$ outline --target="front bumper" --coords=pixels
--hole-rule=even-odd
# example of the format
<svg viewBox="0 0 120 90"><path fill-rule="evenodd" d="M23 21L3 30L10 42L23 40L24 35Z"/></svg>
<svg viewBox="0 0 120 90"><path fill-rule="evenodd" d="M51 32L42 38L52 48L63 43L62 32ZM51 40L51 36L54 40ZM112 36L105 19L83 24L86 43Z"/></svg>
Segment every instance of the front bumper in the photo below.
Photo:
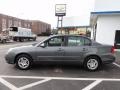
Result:
<svg viewBox="0 0 120 90"><path fill-rule="evenodd" d="M14 62L15 58L15 55L11 53L9 53L5 55L5 59L8 64L15 64L15 60Z"/></svg>

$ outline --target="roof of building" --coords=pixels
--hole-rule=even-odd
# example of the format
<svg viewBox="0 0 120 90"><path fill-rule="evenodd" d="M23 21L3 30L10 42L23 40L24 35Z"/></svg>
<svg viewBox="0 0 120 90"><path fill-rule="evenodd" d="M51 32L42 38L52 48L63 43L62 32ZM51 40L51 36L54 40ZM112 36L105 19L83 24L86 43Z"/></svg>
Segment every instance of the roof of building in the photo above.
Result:
<svg viewBox="0 0 120 90"><path fill-rule="evenodd" d="M91 12L90 21L90 26L95 24L99 15L120 15L120 11L99 11L95 12Z"/></svg>
<svg viewBox="0 0 120 90"><path fill-rule="evenodd" d="M66 29L73 28L89 28L91 26L63 26L62 28ZM57 27L60 28L62 27Z"/></svg>
<svg viewBox="0 0 120 90"><path fill-rule="evenodd" d="M98 12L91 12L91 14L120 14L120 11L100 11Z"/></svg>

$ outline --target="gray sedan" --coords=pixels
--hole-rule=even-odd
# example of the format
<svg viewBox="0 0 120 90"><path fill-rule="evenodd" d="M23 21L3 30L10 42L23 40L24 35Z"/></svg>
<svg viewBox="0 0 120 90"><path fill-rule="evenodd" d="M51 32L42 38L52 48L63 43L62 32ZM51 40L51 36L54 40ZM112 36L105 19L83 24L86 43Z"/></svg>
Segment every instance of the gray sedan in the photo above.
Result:
<svg viewBox="0 0 120 90"><path fill-rule="evenodd" d="M91 71L95 71L95 70L99 69L102 64L106 64L111 63L115 61L114 52L114 47L109 45L103 45L92 40L84 36L72 35L53 35L55 36L50 36L50 37L44 40L39 43L33 45L18 47L13 48L9 49L5 57L6 61L10 64L14 64L20 69L25 70L30 68L34 62L38 62L38 61L42 63L43 62L50 62L54 63L56 62L69 63L77 63L75 62L82 64L85 68L86 69Z"/></svg>

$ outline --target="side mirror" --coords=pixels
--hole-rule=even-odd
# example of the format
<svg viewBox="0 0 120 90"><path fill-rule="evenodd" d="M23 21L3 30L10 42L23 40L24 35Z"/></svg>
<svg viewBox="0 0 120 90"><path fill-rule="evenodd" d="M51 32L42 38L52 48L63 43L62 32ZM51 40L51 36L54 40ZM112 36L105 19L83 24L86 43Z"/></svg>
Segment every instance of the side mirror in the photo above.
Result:
<svg viewBox="0 0 120 90"><path fill-rule="evenodd" d="M32 45L34 46L38 43L34 43Z"/></svg>
<svg viewBox="0 0 120 90"><path fill-rule="evenodd" d="M44 48L45 47L45 43L43 43L39 45L41 46L39 47L43 47Z"/></svg>

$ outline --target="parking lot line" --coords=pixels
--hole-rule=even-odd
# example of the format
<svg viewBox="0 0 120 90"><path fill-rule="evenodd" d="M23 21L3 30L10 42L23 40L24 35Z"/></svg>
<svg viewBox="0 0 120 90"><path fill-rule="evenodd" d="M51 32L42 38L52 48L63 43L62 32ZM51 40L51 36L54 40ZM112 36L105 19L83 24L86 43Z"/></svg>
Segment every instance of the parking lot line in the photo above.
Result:
<svg viewBox="0 0 120 90"><path fill-rule="evenodd" d="M120 65L116 63L113 63L114 65L120 68Z"/></svg>
<svg viewBox="0 0 120 90"><path fill-rule="evenodd" d="M29 88L33 86L36 86L37 85L48 81L52 79L46 79L39 81L26 85L17 89L22 90Z"/></svg>
<svg viewBox="0 0 120 90"><path fill-rule="evenodd" d="M24 90L28 88L30 88L37 85L44 83L51 80L69 80L67 81L72 80L74 80L79 81L77 80L83 81L81 80L86 81L93 81L93 82L81 90L90 90L103 81L116 81L120 82L120 79L114 78L116 79L112 78L114 79L110 78L77 78L63 77L47 77L33 76L11 76L1 75L0 78L0 82L12 90ZM18 78L21 79L19 78L23 79L27 78L25 79L43 79L26 85L18 88L19 87L16 87L7 81L3 79L5 78L18 79Z"/></svg>
<svg viewBox="0 0 120 90"><path fill-rule="evenodd" d="M86 87L81 90L90 90L97 85L103 81L101 80L97 80L95 81Z"/></svg>
<svg viewBox="0 0 120 90"><path fill-rule="evenodd" d="M0 77L0 82L12 90L19 90L19 89L10 83L5 80L1 78Z"/></svg>
<svg viewBox="0 0 120 90"><path fill-rule="evenodd" d="M114 78L116 79L112 78L77 78L63 77L47 77L33 76L11 76L1 75L0 77L3 78L20 78L24 79L22 78L31 79L49 79L53 80L51 79L56 80L90 80L94 81L98 80L111 81L120 81L120 79Z"/></svg>

